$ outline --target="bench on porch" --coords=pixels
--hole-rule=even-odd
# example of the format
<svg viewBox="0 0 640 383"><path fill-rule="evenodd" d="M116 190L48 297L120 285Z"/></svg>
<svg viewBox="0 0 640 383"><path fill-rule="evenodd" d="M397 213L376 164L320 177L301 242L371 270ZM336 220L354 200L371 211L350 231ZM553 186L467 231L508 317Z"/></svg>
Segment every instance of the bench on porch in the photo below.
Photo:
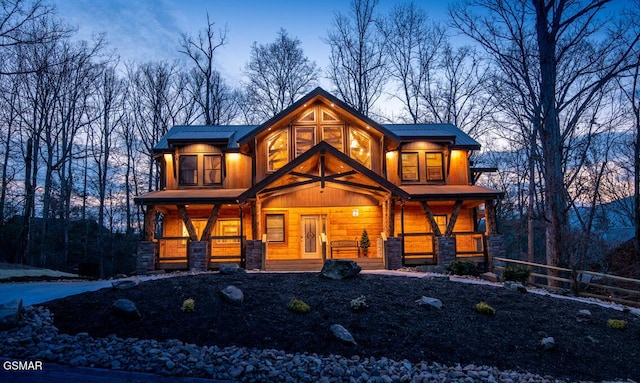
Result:
<svg viewBox="0 0 640 383"><path fill-rule="evenodd" d="M330 253L332 260L333 258L334 248L339 256L340 251L351 251L356 250L358 258L360 255L360 248L359 244L357 240L338 240L334 241L331 241L330 246Z"/></svg>

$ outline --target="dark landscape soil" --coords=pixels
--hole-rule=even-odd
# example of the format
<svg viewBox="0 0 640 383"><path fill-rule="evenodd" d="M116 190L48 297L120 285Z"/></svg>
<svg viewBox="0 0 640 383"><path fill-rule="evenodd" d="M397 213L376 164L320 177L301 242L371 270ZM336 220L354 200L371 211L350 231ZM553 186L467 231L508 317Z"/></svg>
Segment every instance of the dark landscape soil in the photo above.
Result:
<svg viewBox="0 0 640 383"><path fill-rule="evenodd" d="M573 380L638 379L640 375L640 318L633 313L531 293L521 293L499 287L455 282L446 280L365 274L342 281L323 279L316 273L255 273L228 275L213 273L149 281L129 290L103 289L45 303L54 314L54 322L61 332L71 334L86 332L97 338L113 334L125 338L177 339L200 345L237 346L280 349L290 352L388 357L397 360L438 362L450 365L473 363ZM129 322L113 314L111 306L118 297L134 301L143 315L141 321ZM329 334L329 327L337 322L352 332L358 346L342 345ZM223 301L219 290L233 284L244 292L245 302L237 307ZM287 307L293 297L310 304L311 310L308 314L293 314ZM421 296L436 297L444 303L443 309L428 309L415 303ZM494 316L479 315L473 307L482 300L497 310ZM361 312L352 312L350 300L365 295L369 307ZM607 319L625 319L629 325L624 331L607 327ZM539 346L541 339L554 336L557 346L554 350L544 351ZM187 314L181 310L182 302L188 298L195 299L195 311ZM575 315L582 309L589 309L593 315L590 321L578 322Z"/></svg>

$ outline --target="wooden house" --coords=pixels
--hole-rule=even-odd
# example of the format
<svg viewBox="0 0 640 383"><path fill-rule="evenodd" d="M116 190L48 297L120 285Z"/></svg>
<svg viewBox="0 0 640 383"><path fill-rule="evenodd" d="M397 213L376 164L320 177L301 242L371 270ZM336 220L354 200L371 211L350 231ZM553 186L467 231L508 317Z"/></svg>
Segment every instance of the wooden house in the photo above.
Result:
<svg viewBox="0 0 640 383"><path fill-rule="evenodd" d="M235 262L250 269L283 270L320 270L323 260L333 258L353 258L365 268L396 268L420 265L446 265L456 259L468 259L479 263L486 262L503 247L495 225L495 204L502 192L474 185L480 170L470 167L469 157L481 145L452 124L380 124L359 113L323 89L317 88L278 115L258 126L175 126L155 145L154 154L161 170L161 189L136 197L145 212L145 232L138 249L138 272L156 269L205 269L218 267L220 263ZM363 246L361 239L365 230L371 247Z"/></svg>

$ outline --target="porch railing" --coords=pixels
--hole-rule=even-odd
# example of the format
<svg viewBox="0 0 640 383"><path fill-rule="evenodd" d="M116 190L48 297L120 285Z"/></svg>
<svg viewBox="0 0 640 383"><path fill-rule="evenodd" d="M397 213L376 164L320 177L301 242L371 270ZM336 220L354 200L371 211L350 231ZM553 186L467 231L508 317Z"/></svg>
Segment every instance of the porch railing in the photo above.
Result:
<svg viewBox="0 0 640 383"><path fill-rule="evenodd" d="M188 251L188 247L189 237L163 237L158 239L158 244L159 242L157 263L172 264L178 264L185 263L186 266Z"/></svg>
<svg viewBox="0 0 640 383"><path fill-rule="evenodd" d="M433 265L437 264L437 260L434 249L434 233L404 233L402 237L403 255L403 266Z"/></svg>
<svg viewBox="0 0 640 383"><path fill-rule="evenodd" d="M208 257L209 265L210 267L225 263L238 263L241 267L245 267L246 263L245 255L246 253L244 250L246 245L244 236L210 236Z"/></svg>
<svg viewBox="0 0 640 383"><path fill-rule="evenodd" d="M242 236L211 236L208 241L207 250L207 259L209 267L215 267L222 263L237 263L244 268L245 261L245 254L246 238ZM158 239L158 252L156 262L160 268L187 268L189 257L189 243L190 241L188 237L162 237Z"/></svg>
<svg viewBox="0 0 640 383"><path fill-rule="evenodd" d="M438 264L438 260L435 252L435 235L432 233L404 233L403 238L403 266L434 265ZM480 232L454 232L453 236L455 240L456 258L473 259L477 261L487 262L487 255L485 241L485 234Z"/></svg>

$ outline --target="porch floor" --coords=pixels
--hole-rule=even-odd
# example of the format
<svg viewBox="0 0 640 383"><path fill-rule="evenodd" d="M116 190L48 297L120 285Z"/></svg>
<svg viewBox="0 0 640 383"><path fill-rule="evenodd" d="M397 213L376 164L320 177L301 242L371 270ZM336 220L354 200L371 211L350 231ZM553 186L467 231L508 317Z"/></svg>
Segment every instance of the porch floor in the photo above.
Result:
<svg viewBox="0 0 640 383"><path fill-rule="evenodd" d="M306 259L302 260L297 260L267 260L265 267L266 271L297 271L320 272L324 263L321 259L311 260ZM377 270L384 269L384 263L382 258L339 258L342 259L349 259L354 261L365 270Z"/></svg>

